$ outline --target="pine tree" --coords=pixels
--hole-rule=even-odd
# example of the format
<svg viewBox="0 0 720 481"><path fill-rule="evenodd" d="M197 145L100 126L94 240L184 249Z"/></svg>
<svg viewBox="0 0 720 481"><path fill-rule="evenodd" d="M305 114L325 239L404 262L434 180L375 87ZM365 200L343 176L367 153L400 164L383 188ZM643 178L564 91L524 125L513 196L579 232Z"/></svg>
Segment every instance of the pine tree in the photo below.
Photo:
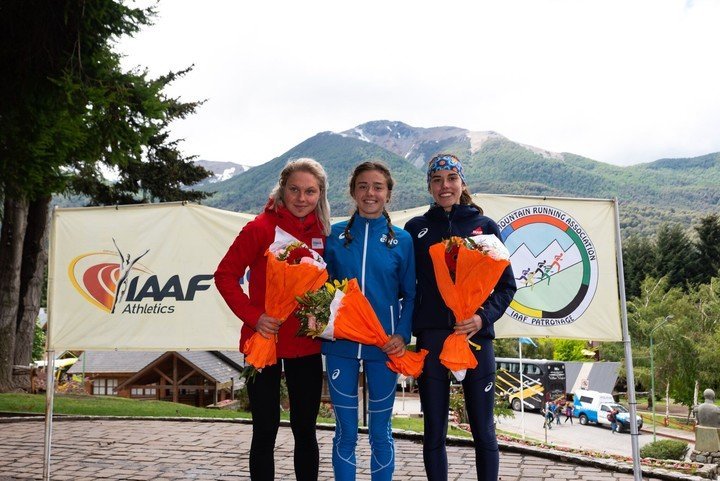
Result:
<svg viewBox="0 0 720 481"><path fill-rule="evenodd" d="M93 203L139 202L150 200L190 200L203 198L206 194L182 190L179 186L206 177L207 172L188 163L179 151L177 142L168 140L167 127L172 120L191 114L200 103L185 103L164 95L163 89L185 71L151 79L144 70L123 71L119 55L113 51L114 41L124 35L131 35L150 23L154 10L131 8L112 0L7 0L0 4L0 156L0 198L2 202L2 230L0 234L0 391L13 389L12 365L30 363L34 325L38 311L46 256L48 214L51 195L55 193L74 193L87 195ZM103 167L118 170L121 180L117 185L108 185L101 173Z"/></svg>
<svg viewBox="0 0 720 481"><path fill-rule="evenodd" d="M703 284L709 283L711 278L720 276L720 217L716 214L711 214L702 218L699 226L695 227L698 237L696 244L697 252L697 271L698 277L695 279L696 283Z"/></svg>
<svg viewBox="0 0 720 481"><path fill-rule="evenodd" d="M640 295L640 287L645 278L654 273L657 262L657 255L655 247L651 240L646 237L635 236L628 239L623 245L623 266L625 281L625 289L627 297L634 297Z"/></svg>
<svg viewBox="0 0 720 481"><path fill-rule="evenodd" d="M657 260L655 265L654 274L658 277L667 276L670 286L685 289L697 278L697 250L680 224L669 225L664 223L658 230L656 245Z"/></svg>

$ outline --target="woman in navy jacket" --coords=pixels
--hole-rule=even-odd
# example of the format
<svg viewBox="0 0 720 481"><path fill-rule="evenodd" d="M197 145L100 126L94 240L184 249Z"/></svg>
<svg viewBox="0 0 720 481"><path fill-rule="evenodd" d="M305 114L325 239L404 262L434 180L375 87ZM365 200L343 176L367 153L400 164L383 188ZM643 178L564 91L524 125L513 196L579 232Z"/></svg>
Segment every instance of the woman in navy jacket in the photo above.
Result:
<svg viewBox="0 0 720 481"><path fill-rule="evenodd" d="M453 331L468 335L471 341L480 348L471 349L478 361L478 367L468 370L462 386L476 453L477 480L493 481L498 479L499 457L493 417L495 368L495 361L492 341L495 337L493 325L508 307L517 289L511 267L507 267L489 298L470 319L456 319L444 302L438 289L430 256L428 250L430 246L452 236L468 237L481 234L493 234L500 238L500 232L494 221L483 215L482 209L473 203L465 182L462 165L455 155L442 154L434 157L429 163L427 173L428 188L435 202L425 214L412 219L404 226L413 239L417 274L417 305L413 320L413 332L417 337L417 348L429 350L423 372L418 383L424 418L424 432L423 453L426 472L430 481L447 480L448 470L445 442L447 431L449 400L449 371L438 360L445 340Z"/></svg>
<svg viewBox="0 0 720 481"><path fill-rule="evenodd" d="M335 479L342 481L356 480L355 452L358 426L358 380L361 361L367 379L369 391L369 433L371 449L371 477L372 481L391 480L394 469L394 448L391 429L391 419L398 375L385 366L390 354L401 354L410 339L411 323L415 294L415 273L412 241L406 231L391 225L385 206L389 200L394 183L387 166L376 162L364 162L356 167L350 179L350 193L356 204L356 210L349 220L333 225L327 240L325 256L331 279L356 278L390 339L382 348L344 340L323 342L322 351L325 355L331 399L336 416L336 426L332 456Z"/></svg>

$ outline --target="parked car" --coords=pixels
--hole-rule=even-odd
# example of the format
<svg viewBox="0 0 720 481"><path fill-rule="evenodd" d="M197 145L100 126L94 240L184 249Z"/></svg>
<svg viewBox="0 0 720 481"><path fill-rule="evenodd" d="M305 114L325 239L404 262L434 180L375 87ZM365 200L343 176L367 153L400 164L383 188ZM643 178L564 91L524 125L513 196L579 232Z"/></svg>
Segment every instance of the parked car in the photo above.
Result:
<svg viewBox="0 0 720 481"><path fill-rule="evenodd" d="M592 423L602 426L606 426L610 427L610 422L607 417L611 410L616 409L618 412L616 416L618 427L618 431L630 431L630 414L627 408L620 404L616 403L611 394L588 390L578 390L574 395L574 416L578 417L580 424L585 425ZM637 421L638 430L642 427L643 423L642 419L638 414Z"/></svg>

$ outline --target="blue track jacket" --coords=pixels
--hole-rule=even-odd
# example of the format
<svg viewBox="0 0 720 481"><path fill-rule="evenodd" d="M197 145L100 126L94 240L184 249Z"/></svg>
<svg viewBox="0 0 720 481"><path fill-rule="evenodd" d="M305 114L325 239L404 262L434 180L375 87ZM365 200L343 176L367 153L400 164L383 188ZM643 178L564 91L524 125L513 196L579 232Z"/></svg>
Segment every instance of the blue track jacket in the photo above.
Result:
<svg viewBox="0 0 720 481"><path fill-rule="evenodd" d="M388 335L401 334L406 344L410 341L415 294L415 265L412 240L407 232L393 225L394 238L392 247L388 247L385 242L388 231L386 218L366 219L355 213L356 217L351 229L352 241L346 247L343 233L349 221L344 221L333 225L331 235L327 238L325 257L331 279L357 278L360 287L372 306ZM377 347L344 340L322 342L322 353L336 356L378 360L386 360L387 356Z"/></svg>
<svg viewBox="0 0 720 481"><path fill-rule="evenodd" d="M417 333L424 329L452 329L455 322L454 316L443 300L438 289L429 252L430 246L452 236L467 237L479 234L493 234L502 239L498 227L494 221L480 213L475 207L468 205L455 205L450 212L445 212L443 208L433 205L424 215L413 218L406 223L405 228L412 237L416 256L418 309L416 309L413 324L413 333ZM483 328L473 337L495 338L494 325L508 307L516 291L516 285L511 266L507 266L492 293L477 313L483 319Z"/></svg>

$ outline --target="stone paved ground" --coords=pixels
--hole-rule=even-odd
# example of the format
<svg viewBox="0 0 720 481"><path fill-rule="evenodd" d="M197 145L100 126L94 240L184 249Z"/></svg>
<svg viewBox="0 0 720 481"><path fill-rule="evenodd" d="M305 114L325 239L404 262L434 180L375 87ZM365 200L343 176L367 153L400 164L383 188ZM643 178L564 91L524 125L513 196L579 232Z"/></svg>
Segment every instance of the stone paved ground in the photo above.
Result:
<svg viewBox="0 0 720 481"><path fill-rule="evenodd" d="M168 479L177 480L249 480L248 453L252 428L250 424L218 422L118 420L56 420L53 425L51 474L53 480L95 480L99 479L140 480ZM0 422L0 480L42 479L44 423L36 419L18 422ZM590 481L633 480L632 475L542 458L527 454L501 451L500 480L507 481L583 480ZM425 480L421 444L413 440L397 439L395 481ZM293 440L289 427L281 427L276 450L276 480L294 480L292 461ZM449 446L450 480L475 479L473 451L469 447ZM321 453L320 480L333 480L330 455L333 430L318 430ZM358 480L369 480L369 447L366 435L360 435Z"/></svg>

